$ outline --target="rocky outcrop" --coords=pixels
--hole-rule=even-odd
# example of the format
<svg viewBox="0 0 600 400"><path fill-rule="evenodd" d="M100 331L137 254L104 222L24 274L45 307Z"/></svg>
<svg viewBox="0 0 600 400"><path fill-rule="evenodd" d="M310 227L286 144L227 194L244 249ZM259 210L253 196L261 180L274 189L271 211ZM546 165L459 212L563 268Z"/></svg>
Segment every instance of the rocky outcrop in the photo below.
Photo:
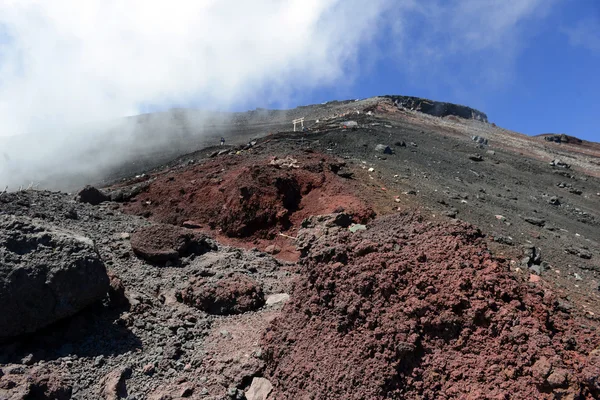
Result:
<svg viewBox="0 0 600 400"><path fill-rule="evenodd" d="M0 313L0 341L26 333L33 332L58 320L72 315L105 296L109 287L109 281L106 270L91 240L67 231L62 231L24 217L0 216L0 302L2 309Z"/></svg>
<svg viewBox="0 0 600 400"><path fill-rule="evenodd" d="M582 140L573 136L571 136L564 134L543 134L544 140L551 142L560 143L582 144Z"/></svg>
<svg viewBox="0 0 600 400"><path fill-rule="evenodd" d="M439 117L443 117L451 115L467 119L473 119L488 123L488 118L486 114L477 110L466 106L449 103L435 101L427 99L409 96L391 95L383 96L390 99L399 107L419 111L431 115Z"/></svg>

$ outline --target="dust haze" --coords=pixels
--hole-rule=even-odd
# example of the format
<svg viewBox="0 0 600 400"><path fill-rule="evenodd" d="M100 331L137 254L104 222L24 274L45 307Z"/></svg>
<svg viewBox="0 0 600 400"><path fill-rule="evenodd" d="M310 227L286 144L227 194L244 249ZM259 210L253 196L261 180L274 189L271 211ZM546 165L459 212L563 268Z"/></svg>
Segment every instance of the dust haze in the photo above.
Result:
<svg viewBox="0 0 600 400"><path fill-rule="evenodd" d="M18 0L0 2L0 164L0 185L13 190L33 182L48 188L64 188L85 182L142 150L156 150L183 135L203 135L218 116L207 121L203 112L164 112L151 117L123 118L180 104L191 104L201 110L224 110L241 103L273 101L284 102L294 92L334 83L343 78L356 62L359 48L373 38L377 19L386 7L385 1L370 1L367 8L361 1L320 0L186 1L157 2L135 1L122 2L57 0L53 1Z"/></svg>
<svg viewBox="0 0 600 400"><path fill-rule="evenodd" d="M374 73L377 62L392 63L402 78L390 83L390 91L402 92L402 79L422 83L423 87L434 92L441 86L457 94L455 101L485 109L485 105L473 101L483 92L508 82L527 23L543 14L545 2L538 0L477 1L353 0L252 0L142 1L0 0L0 190L33 184L50 189L72 189L103 176L105 172L144 154L149 157L166 149L177 150L184 138L208 138L224 117L204 111L240 109L247 105L294 104L316 89L348 95L354 78ZM446 66L466 56L482 59L461 79L450 72ZM187 107L189 111L164 111L174 107ZM148 112L153 116L131 117Z"/></svg>

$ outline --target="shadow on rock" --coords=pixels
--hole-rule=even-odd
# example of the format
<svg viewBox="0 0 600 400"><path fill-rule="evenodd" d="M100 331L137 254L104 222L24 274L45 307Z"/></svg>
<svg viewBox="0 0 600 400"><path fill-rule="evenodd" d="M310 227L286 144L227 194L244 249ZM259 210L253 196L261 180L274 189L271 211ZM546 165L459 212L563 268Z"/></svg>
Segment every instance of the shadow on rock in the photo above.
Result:
<svg viewBox="0 0 600 400"><path fill-rule="evenodd" d="M86 357L113 356L126 353L141 348L142 344L141 340L127 328L120 317L125 308L107 308L99 303L74 316L55 323L33 334L24 335L9 342L0 345L0 363L5 364L13 363L30 365L40 361L49 361L69 356Z"/></svg>

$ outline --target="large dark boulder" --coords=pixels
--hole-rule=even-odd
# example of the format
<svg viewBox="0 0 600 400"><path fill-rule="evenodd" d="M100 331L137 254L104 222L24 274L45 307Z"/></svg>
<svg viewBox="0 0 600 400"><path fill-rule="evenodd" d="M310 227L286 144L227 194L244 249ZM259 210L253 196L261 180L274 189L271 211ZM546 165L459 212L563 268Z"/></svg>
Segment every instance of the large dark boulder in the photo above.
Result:
<svg viewBox="0 0 600 400"><path fill-rule="evenodd" d="M72 315L105 296L109 287L109 281L105 267L90 239L67 231L60 230L24 217L0 215L0 341L26 333L33 332L58 320Z"/></svg>
<svg viewBox="0 0 600 400"><path fill-rule="evenodd" d="M98 205L104 202L111 200L111 197L98 189L92 186L88 185L81 190L78 194L76 198L77 202L86 203L93 205Z"/></svg>

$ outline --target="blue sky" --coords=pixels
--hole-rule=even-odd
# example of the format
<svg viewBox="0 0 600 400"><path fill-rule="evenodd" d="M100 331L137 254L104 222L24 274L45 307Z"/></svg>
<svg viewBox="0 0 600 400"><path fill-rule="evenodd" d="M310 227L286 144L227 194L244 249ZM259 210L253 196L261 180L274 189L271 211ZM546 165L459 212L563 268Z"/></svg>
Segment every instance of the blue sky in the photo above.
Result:
<svg viewBox="0 0 600 400"><path fill-rule="evenodd" d="M127 115L179 107L191 107L225 110L246 110L258 107L283 108L338 99L354 99L386 94L411 95L467 105L488 113L490 121L506 128L532 135L551 132L565 133L600 142L600 0L252 0L192 0L107 2L103 0L76 2L69 0L19 0L0 3L0 137L33 132L51 136L63 132L79 132L71 127Z"/></svg>

